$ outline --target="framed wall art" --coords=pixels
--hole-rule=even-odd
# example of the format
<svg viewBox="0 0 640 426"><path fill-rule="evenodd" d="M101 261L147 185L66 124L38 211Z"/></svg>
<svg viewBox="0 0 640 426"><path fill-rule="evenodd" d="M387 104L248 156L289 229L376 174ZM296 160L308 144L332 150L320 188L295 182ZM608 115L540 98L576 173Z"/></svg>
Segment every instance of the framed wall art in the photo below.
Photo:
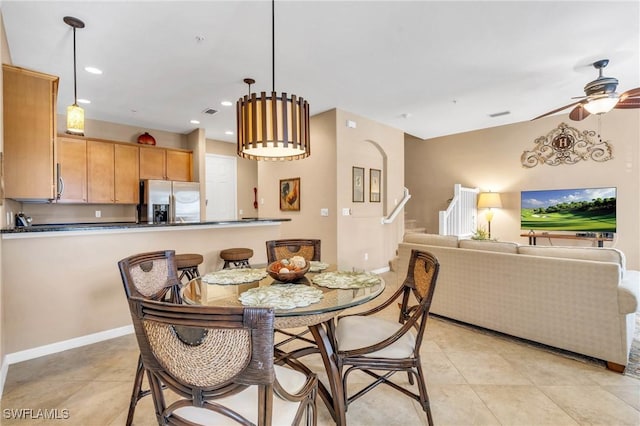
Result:
<svg viewBox="0 0 640 426"><path fill-rule="evenodd" d="M300 184L300 177L295 178L281 179L280 182L279 188L280 210L285 211L300 211L300 199L301 195Z"/></svg>
<svg viewBox="0 0 640 426"><path fill-rule="evenodd" d="M364 202L364 173L365 169L360 167L355 167L355 165L352 169L352 202Z"/></svg>
<svg viewBox="0 0 640 426"><path fill-rule="evenodd" d="M380 190L381 186L381 170L377 169L370 169L370 183L369 202L381 202L381 194Z"/></svg>

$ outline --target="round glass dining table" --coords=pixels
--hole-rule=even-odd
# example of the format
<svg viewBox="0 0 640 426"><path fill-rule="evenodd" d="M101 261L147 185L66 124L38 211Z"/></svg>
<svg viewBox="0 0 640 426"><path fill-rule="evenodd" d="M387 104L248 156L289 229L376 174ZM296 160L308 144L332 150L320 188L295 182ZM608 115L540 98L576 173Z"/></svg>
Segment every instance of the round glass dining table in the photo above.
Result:
<svg viewBox="0 0 640 426"><path fill-rule="evenodd" d="M275 307L275 330L303 327L308 327L312 334L317 347L312 350L300 350L287 353L276 350L276 359L295 367L306 368L299 358L312 353L319 353L322 357L330 388L330 392L320 383L319 393L338 426L346 425L346 411L342 381L333 356L335 347L334 326L334 318L343 310L366 303L380 295L385 290L385 283L382 277L374 274L340 271L330 266L320 271L308 272L304 277L292 284L281 283L268 276L264 269L238 269L217 271L192 280L182 288L183 303L221 307L238 306L264 306Z"/></svg>

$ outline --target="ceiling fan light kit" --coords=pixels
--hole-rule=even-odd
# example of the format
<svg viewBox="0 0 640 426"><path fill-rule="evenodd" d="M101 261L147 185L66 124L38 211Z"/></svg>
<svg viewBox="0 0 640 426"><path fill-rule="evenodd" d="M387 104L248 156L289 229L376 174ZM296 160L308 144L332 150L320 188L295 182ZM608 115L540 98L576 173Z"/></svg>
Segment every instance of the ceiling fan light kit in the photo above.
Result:
<svg viewBox="0 0 640 426"><path fill-rule="evenodd" d="M271 94L267 96L266 92L261 92L260 97L255 93L251 93L251 84L255 83L255 79L247 78L243 81L249 85L249 94L237 100L237 153L239 157L255 160L266 160L277 161L302 159L310 156L309 111L308 101L295 95L287 96L286 92L278 95L275 90L275 1L272 0L272 89Z"/></svg>
<svg viewBox="0 0 640 426"><path fill-rule="evenodd" d="M624 109L640 108L640 88L631 89L621 94L615 93L619 82L616 78L603 76L603 70L609 63L609 59L603 59L593 63L594 68L599 72L598 78L588 83L584 87L585 95L577 101L563 107L553 110L535 118L533 120L547 116L574 106L569 115L570 119L576 121L582 120L591 114L598 115L606 113L615 108Z"/></svg>
<svg viewBox="0 0 640 426"><path fill-rule="evenodd" d="M70 134L82 136L84 135L84 111L77 103L77 81L76 68L77 70L76 61L76 29L85 27L84 22L77 18L69 16L64 16L63 21L73 29L73 55L74 77L74 103L67 107L67 128L66 132Z"/></svg>

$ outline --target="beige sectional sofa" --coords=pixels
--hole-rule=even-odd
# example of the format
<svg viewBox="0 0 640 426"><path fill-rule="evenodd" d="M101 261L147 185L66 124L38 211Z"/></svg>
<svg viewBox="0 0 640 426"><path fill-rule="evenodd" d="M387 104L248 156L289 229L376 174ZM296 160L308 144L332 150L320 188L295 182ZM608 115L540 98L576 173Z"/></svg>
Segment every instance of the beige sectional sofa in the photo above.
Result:
<svg viewBox="0 0 640 426"><path fill-rule="evenodd" d="M609 369L621 371L627 363L636 323L635 314L640 296L640 271L625 270L624 253L612 248L528 246L507 242L460 240L456 237L427 234L407 233L398 250L398 280L403 279L407 269L411 250L416 249L430 252L438 258L441 266L431 309L432 313L503 333L607 361Z"/></svg>

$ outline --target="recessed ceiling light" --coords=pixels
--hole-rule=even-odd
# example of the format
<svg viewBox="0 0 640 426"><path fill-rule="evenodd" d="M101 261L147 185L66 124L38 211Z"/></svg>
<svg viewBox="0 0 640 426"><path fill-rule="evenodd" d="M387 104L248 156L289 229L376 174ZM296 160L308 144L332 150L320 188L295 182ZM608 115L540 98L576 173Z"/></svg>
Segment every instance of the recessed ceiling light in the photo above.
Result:
<svg viewBox="0 0 640 426"><path fill-rule="evenodd" d="M200 121L196 120L190 120L190 123L193 124L200 124Z"/></svg>
<svg viewBox="0 0 640 426"><path fill-rule="evenodd" d="M87 66L86 68L85 66L85 71L89 72L90 73L100 75L103 73L102 70L99 69L95 67Z"/></svg>
<svg viewBox="0 0 640 426"><path fill-rule="evenodd" d="M228 130L224 132L226 133L224 134L228 135L232 135L235 133L232 131Z"/></svg>
<svg viewBox="0 0 640 426"><path fill-rule="evenodd" d="M233 104L232 102L228 101L223 101L222 100L221 105L226 106L232 106Z"/></svg>
<svg viewBox="0 0 640 426"><path fill-rule="evenodd" d="M91 102L90 100L84 99L77 99L77 102L83 104L90 104Z"/></svg>

